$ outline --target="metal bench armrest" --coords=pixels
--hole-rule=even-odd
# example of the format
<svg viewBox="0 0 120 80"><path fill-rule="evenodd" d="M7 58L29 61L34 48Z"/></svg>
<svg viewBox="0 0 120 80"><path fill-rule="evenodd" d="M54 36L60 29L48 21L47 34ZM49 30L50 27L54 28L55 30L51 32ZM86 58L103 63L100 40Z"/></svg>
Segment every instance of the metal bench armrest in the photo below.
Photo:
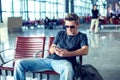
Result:
<svg viewBox="0 0 120 80"><path fill-rule="evenodd" d="M13 52L10 56L10 54L8 56L8 53L6 57L6 52L8 51L10 53L12 53L9 51L14 51L15 49L10 48L10 49L1 50L0 53L0 58L1 64L0 65L3 65L13 60L13 58L10 58L13 56Z"/></svg>
<svg viewBox="0 0 120 80"><path fill-rule="evenodd" d="M36 55L43 53L43 51L43 50L40 50L36 52L33 54L34 59L36 57L38 56ZM49 50L45 50L44 51L48 51Z"/></svg>

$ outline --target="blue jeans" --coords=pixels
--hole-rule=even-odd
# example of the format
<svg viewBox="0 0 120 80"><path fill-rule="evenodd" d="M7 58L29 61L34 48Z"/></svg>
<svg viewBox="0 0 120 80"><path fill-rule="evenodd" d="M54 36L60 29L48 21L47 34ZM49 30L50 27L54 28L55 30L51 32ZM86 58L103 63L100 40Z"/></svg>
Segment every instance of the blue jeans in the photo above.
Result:
<svg viewBox="0 0 120 80"><path fill-rule="evenodd" d="M73 80L74 71L72 67L72 65L69 61L65 60L56 60L45 58L31 58L27 59L24 59L16 61L14 69L14 79L17 80L26 80L25 77L25 72L28 71L32 72L41 71L49 70L53 70L60 74L60 80Z"/></svg>

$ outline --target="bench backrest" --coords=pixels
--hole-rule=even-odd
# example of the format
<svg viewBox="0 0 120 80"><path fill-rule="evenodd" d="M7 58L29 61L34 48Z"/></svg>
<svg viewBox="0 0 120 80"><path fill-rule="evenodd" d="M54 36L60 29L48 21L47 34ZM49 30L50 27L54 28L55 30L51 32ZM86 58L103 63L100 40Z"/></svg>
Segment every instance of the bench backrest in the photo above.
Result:
<svg viewBox="0 0 120 80"><path fill-rule="evenodd" d="M54 37L50 37L49 40L49 45L48 47L49 49L52 44L54 40Z"/></svg>
<svg viewBox="0 0 120 80"><path fill-rule="evenodd" d="M37 57L43 57L44 56L44 52L45 44L46 37L17 37L16 42L16 47L15 51L14 60L15 61L19 59L28 58L33 57L33 55L34 53L39 51L42 50L42 53L38 54Z"/></svg>
<svg viewBox="0 0 120 80"><path fill-rule="evenodd" d="M43 51L35 57L44 57L45 42L46 38L47 37L17 37L16 42L16 47L14 57L14 62L19 59L29 58L33 57L33 54L41 50ZM54 37L50 37L49 40L49 49L54 39ZM82 56L79 57L79 62L82 63Z"/></svg>

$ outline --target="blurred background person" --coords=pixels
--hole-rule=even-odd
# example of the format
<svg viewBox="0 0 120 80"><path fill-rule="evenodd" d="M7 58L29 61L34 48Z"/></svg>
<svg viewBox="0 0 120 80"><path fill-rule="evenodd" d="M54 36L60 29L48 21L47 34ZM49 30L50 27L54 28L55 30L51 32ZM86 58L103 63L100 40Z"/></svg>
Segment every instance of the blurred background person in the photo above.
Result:
<svg viewBox="0 0 120 80"><path fill-rule="evenodd" d="M44 24L45 29L49 27L50 21L51 20L47 17L45 17Z"/></svg>
<svg viewBox="0 0 120 80"><path fill-rule="evenodd" d="M96 34L98 31L99 19L99 10L97 9L97 5L93 5L93 9L91 10L92 14L92 18L90 28L90 32L93 32L93 29L95 25L95 31L94 31Z"/></svg>
<svg viewBox="0 0 120 80"><path fill-rule="evenodd" d="M115 15L117 19L120 19L120 4L116 3L115 4Z"/></svg>
<svg viewBox="0 0 120 80"><path fill-rule="evenodd" d="M109 21L110 24L113 24L113 18L115 18L115 14L112 8L112 6L108 6L107 10L108 14L107 12L107 17Z"/></svg>

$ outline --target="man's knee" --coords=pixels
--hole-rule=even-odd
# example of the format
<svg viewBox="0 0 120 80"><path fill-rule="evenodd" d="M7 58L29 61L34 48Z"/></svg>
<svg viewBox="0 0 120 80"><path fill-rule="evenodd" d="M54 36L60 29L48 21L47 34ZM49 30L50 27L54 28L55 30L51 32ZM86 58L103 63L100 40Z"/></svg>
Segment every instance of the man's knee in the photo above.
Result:
<svg viewBox="0 0 120 80"><path fill-rule="evenodd" d="M65 71L68 72L72 72L73 74L74 71L71 63L69 62L64 62L63 65Z"/></svg>
<svg viewBox="0 0 120 80"><path fill-rule="evenodd" d="M15 68L17 65L17 67L21 65L24 61L22 60L19 60L15 61Z"/></svg>

